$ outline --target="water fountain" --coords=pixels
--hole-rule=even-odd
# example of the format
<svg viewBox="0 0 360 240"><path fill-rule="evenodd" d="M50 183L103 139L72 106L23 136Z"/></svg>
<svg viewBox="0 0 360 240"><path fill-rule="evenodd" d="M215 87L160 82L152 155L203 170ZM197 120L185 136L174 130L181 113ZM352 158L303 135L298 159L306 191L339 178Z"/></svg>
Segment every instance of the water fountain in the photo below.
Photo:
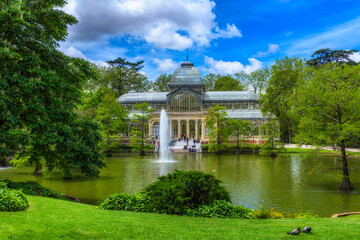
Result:
<svg viewBox="0 0 360 240"><path fill-rule="evenodd" d="M171 159L171 155L169 149L169 121L165 110L164 109L161 111L160 118L160 147L159 151L160 155L158 163L159 162L176 162Z"/></svg>

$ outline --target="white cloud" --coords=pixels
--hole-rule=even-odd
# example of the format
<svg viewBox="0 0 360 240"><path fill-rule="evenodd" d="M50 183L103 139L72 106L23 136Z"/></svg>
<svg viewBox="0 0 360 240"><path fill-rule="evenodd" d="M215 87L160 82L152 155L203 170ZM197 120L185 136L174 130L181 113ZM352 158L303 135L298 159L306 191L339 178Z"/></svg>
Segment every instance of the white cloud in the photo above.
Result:
<svg viewBox="0 0 360 240"><path fill-rule="evenodd" d="M267 46L269 46L267 51L263 52L259 52L255 55L252 56L254 57L265 57L271 54L274 54L280 50L280 49L279 45L275 44L268 43L270 44Z"/></svg>
<svg viewBox="0 0 360 240"><path fill-rule="evenodd" d="M355 52L357 53L353 53L353 54L349 56L350 59L356 62L360 62L360 56L359 52Z"/></svg>
<svg viewBox="0 0 360 240"><path fill-rule="evenodd" d="M66 55L71 57L82 58L87 61L89 61L97 65L106 66L107 64L106 62L99 60L90 59L84 55L81 51L76 48L72 46L70 47L65 48L61 47L59 50L61 51Z"/></svg>
<svg viewBox="0 0 360 240"><path fill-rule="evenodd" d="M66 55L72 57L81 58L86 59L86 56L79 50L74 47L71 47L63 49L62 48L62 52Z"/></svg>
<svg viewBox="0 0 360 240"><path fill-rule="evenodd" d="M263 64L263 63L258 60L254 58L249 58L248 60L250 64L245 66L241 63L237 61L229 61L215 60L211 57L205 56L205 63L208 67L208 71L213 73L224 74L229 74L231 75L243 71L248 74L254 71L262 68Z"/></svg>
<svg viewBox="0 0 360 240"><path fill-rule="evenodd" d="M180 1L158 0L105 0L101 1L95 0L70 0L69 4L63 9L67 12L75 15L79 23L69 28L69 37L70 41L99 41L115 36L121 36L128 35L136 39L144 40L158 48L178 50L183 50L193 46L204 47L209 46L211 41L218 38L233 38L242 36L240 30L233 24L227 24L226 29L220 29L215 20L216 15L212 12L216 4L210 0L184 0Z"/></svg>
<svg viewBox="0 0 360 240"><path fill-rule="evenodd" d="M287 49L286 53L289 55L310 55L317 50L326 48L337 49L348 49L358 45L359 42L357 37L354 36L360 36L360 17L351 21L343 23L323 32L310 35L306 36L291 43L291 46Z"/></svg>
<svg viewBox="0 0 360 240"><path fill-rule="evenodd" d="M176 62L171 59L167 58L168 59L161 59L155 58L151 60L158 66L157 70L161 72L173 72L178 65Z"/></svg>

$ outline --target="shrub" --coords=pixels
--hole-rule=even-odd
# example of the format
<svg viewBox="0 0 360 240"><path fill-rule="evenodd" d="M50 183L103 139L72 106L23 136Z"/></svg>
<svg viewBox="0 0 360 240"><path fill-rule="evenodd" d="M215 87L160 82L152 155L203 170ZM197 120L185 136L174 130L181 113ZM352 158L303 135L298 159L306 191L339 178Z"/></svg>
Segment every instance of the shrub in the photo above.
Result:
<svg viewBox="0 0 360 240"><path fill-rule="evenodd" d="M6 183L4 182L0 182L0 189L7 189L8 188Z"/></svg>
<svg viewBox="0 0 360 240"><path fill-rule="evenodd" d="M237 206L228 202L221 200L216 200L210 205L202 205L195 209L188 209L186 213L187 216L203 217L216 218L221 218L242 219L251 219L253 210L245 208L246 207L241 206Z"/></svg>
<svg viewBox="0 0 360 240"><path fill-rule="evenodd" d="M12 190L4 188L0 190L0 211L22 211L26 209L29 206L28 201L26 197L22 191L18 190Z"/></svg>
<svg viewBox="0 0 360 240"><path fill-rule="evenodd" d="M150 212L150 208L149 207L150 200L146 193L139 193L132 195L130 195L126 193L118 193L116 194L110 195L99 207L99 208L107 210L122 210L127 211L146 212Z"/></svg>
<svg viewBox="0 0 360 240"><path fill-rule="evenodd" d="M31 195L41 196L66 200L70 200L68 198L62 195L61 194L61 193L45 187L38 183L34 181L20 182L15 182L8 180L3 180L2 182L6 183L8 188L10 189L21 190L24 194Z"/></svg>
<svg viewBox="0 0 360 240"><path fill-rule="evenodd" d="M215 176L198 171L189 171L187 172L175 170L174 173L159 177L159 180L146 187L143 193L147 193L151 200L150 203L150 208L160 213L177 214L185 214L188 209L194 209L201 205L208 205L212 203L216 200L222 200L230 202L230 196L227 190L221 185L221 181L215 178Z"/></svg>
<svg viewBox="0 0 360 240"><path fill-rule="evenodd" d="M206 151L207 150L210 152L216 152L218 151L226 153L227 152L231 152L233 153L237 151L237 144L229 144L223 143L219 145L215 144L203 144L202 146L202 150ZM239 150L242 152L251 152L259 150L261 145L257 144L254 144L242 143L239 146Z"/></svg>

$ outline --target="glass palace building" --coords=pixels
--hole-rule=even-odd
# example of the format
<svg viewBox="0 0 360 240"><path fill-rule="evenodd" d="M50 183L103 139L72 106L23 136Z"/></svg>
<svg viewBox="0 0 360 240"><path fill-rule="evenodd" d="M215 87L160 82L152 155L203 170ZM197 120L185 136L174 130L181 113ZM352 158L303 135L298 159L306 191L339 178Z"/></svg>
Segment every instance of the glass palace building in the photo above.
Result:
<svg viewBox="0 0 360 240"><path fill-rule="evenodd" d="M208 113L209 108L218 104L226 109L229 118L248 120L253 123L253 129L249 139L256 140L260 140L260 125L268 119L261 113L259 106L259 96L250 91L206 91L200 72L194 67L193 63L186 61L174 72L169 83L170 92L134 92L125 94L119 97L118 102L127 108L131 110L130 117L136 112L133 107L135 103L147 102L154 110L153 117L149 122L148 134L155 137L159 135L159 127L160 113L162 109L166 110L169 119L170 133L171 140L180 138L184 134L190 138L199 138L203 140L208 140L207 134L208 130L205 124L205 119Z"/></svg>

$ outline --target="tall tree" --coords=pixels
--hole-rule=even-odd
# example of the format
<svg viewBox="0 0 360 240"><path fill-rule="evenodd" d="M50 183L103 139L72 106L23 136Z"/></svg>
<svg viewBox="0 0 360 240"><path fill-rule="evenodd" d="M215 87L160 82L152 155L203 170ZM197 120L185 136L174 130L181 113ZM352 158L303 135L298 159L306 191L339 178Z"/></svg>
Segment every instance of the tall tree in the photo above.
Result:
<svg viewBox="0 0 360 240"><path fill-rule="evenodd" d="M96 118L103 126L103 130L102 132L104 137L104 141L102 145L102 149L106 151L106 157L112 157L111 150L114 144L114 140L119 137L119 133L126 131L127 127L126 119L128 115L128 111L124 108L119 105L116 98L114 93L109 89L104 95L97 109Z"/></svg>
<svg viewBox="0 0 360 240"><path fill-rule="evenodd" d="M153 90L155 91L162 92L168 92L169 90L169 89L168 85L171 79L172 74L160 74L155 81L154 84Z"/></svg>
<svg viewBox="0 0 360 240"><path fill-rule="evenodd" d="M358 63L351 59L350 60L350 56L354 53L358 52L358 50L332 50L329 48L325 48L327 49L320 49L314 52L311 57L314 58L307 61L307 65L311 66L315 66L322 65L328 63L336 63L340 64L345 63L349 65L357 65Z"/></svg>
<svg viewBox="0 0 360 240"><path fill-rule="evenodd" d="M229 75L225 76L219 76L215 83L214 91L240 91L245 90L246 86L243 85L237 80L231 76Z"/></svg>
<svg viewBox="0 0 360 240"><path fill-rule="evenodd" d="M270 69L266 67L265 68L254 71L249 74L248 74L243 71L239 73L235 74L236 79L241 82L245 86L252 87L255 94L259 93L261 95L264 90L266 89L268 82L270 78Z"/></svg>
<svg viewBox="0 0 360 240"><path fill-rule="evenodd" d="M249 121L244 120L240 119L229 119L228 122L229 131L230 135L234 136L236 137L237 149L237 153L241 152L240 151L240 136L246 136L250 134L252 123Z"/></svg>
<svg viewBox="0 0 360 240"><path fill-rule="evenodd" d="M221 147L221 143L225 141L227 141L229 134L229 130L227 126L227 123L228 117L224 107L222 107L217 104L215 107L211 107L209 110L208 115L206 118L206 125L210 130L209 135L211 146L210 150L214 150L217 154L221 154L222 150Z"/></svg>
<svg viewBox="0 0 360 240"><path fill-rule="evenodd" d="M133 150L134 151L139 151L141 156L145 156L145 150L149 147L145 144L147 140L150 136L146 134L146 128L148 124L148 121L152 118L152 114L153 110L146 101L142 103L138 103L134 105L134 109L138 112L132 115L131 118L131 138L130 143L132 144Z"/></svg>
<svg viewBox="0 0 360 240"><path fill-rule="evenodd" d="M293 94L293 107L299 114L300 118L299 133L296 140L320 146L336 144L341 150L341 156L342 166L338 169L342 171L342 181L340 185L340 190L350 190L354 189L349 177L350 169L348 165L347 156L345 148L351 145L355 139L359 139L360 133L360 82L359 78L360 74L360 66L350 66L345 64L339 65L336 63L328 63L314 68L308 68L308 78L299 84L297 91Z"/></svg>
<svg viewBox="0 0 360 240"><path fill-rule="evenodd" d="M106 69L102 82L115 91L117 97L118 97L128 92L133 91L144 91L149 90L150 84L147 78L144 74L138 73L143 67L144 61L130 62L123 58L118 58L111 61L106 62L111 66Z"/></svg>
<svg viewBox="0 0 360 240"><path fill-rule="evenodd" d="M63 170L64 174L68 175L70 170L77 168L87 175L91 176L98 175L99 169L104 166L99 153L98 142L98 125L87 119L79 119L74 111L81 98L81 90L87 79L94 77L94 73L89 62L76 58L69 57L58 51L59 41L64 41L67 35L67 27L77 22L75 18L60 10L67 2L63 0L43 1L30 0L26 1L18 0L9 0L0 4L0 99L0 156L6 156L16 151L20 154L30 155L38 170L41 170L41 163L50 170L56 168ZM90 129L81 132L85 125ZM84 139L91 132L94 135Z"/></svg>
<svg viewBox="0 0 360 240"><path fill-rule="evenodd" d="M215 87L215 83L216 81L220 76L221 75L216 75L212 73L208 74L203 77L203 81L206 89L208 91L214 91Z"/></svg>
<svg viewBox="0 0 360 240"><path fill-rule="evenodd" d="M269 118L267 122L261 126L262 132L262 137L268 140L261 146L261 153L264 154L268 154L272 156L272 157L276 157L277 156L277 152L279 149L279 147L283 147L283 145L276 144L275 140L279 137L279 126L277 120L274 118Z"/></svg>
<svg viewBox="0 0 360 240"><path fill-rule="evenodd" d="M271 113L277 117L280 123L280 134L282 141L291 143L293 135L297 128L298 122L298 118L291 115L291 107L289 104L290 97L299 82L304 76L305 65L303 60L299 58L291 58L285 57L285 58L277 60L271 68L271 75L266 92L261 98L260 101L262 104L262 111L265 115Z"/></svg>

